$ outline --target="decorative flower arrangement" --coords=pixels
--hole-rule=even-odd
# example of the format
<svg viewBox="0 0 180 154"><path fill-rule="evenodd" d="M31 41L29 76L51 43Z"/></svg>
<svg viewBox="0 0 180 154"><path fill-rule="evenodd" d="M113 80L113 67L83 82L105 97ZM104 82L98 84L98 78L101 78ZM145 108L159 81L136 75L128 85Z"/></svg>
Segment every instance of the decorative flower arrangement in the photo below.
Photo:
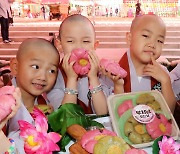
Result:
<svg viewBox="0 0 180 154"><path fill-rule="evenodd" d="M166 136L162 136L158 138L154 141L152 148L153 148L153 154L180 154L180 143L175 142L175 141L172 137Z"/></svg>
<svg viewBox="0 0 180 154"><path fill-rule="evenodd" d="M32 116L34 118L35 124L33 125L25 121L21 120L18 121L20 128L20 135L24 140L25 144L24 145L24 149L26 153L38 153L42 154L47 153L45 154L50 154L54 151L60 151L60 149L58 145L56 144L61 138L61 137L58 133L52 132L47 133L48 129L48 126L47 119L43 112L42 112L37 108L35 107L33 111Z"/></svg>
<svg viewBox="0 0 180 154"><path fill-rule="evenodd" d="M71 52L71 56L70 57L69 62L75 61L74 66L73 64L73 68L76 73L76 74L81 75L86 75L89 71L91 66L90 65L88 57L88 51L84 50L86 49L79 48L77 49L76 49Z"/></svg>

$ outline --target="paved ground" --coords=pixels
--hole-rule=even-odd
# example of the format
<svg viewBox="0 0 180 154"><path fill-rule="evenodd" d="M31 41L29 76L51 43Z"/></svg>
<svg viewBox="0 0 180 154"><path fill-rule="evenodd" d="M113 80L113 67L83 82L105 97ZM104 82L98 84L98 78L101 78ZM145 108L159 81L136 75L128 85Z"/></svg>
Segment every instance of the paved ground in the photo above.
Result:
<svg viewBox="0 0 180 154"><path fill-rule="evenodd" d="M29 19L31 18L19 18L15 17L14 20L14 25L21 26L40 26L49 25L60 26L58 25L62 22L55 19L51 21L45 20L44 20L41 18ZM89 18L92 22L94 18L94 20L96 25L105 25L109 26L116 25L130 25L133 18L128 18L112 17L98 17L92 18L94 17L89 17ZM180 17L174 18L167 18L163 17L162 19L163 19L167 26L180 26Z"/></svg>

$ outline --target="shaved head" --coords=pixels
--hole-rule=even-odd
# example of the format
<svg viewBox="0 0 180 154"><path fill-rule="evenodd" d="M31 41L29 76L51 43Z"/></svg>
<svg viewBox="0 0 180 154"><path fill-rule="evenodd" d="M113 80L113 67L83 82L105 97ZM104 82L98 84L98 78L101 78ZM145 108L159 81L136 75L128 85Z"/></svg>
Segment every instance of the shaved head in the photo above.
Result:
<svg viewBox="0 0 180 154"><path fill-rule="evenodd" d="M61 40L61 37L64 25L67 23L76 22L83 22L86 24L84 25L90 24L94 32L94 36L95 34L95 30L93 25L90 20L86 17L79 14L73 14L75 15L68 16L61 24L59 30L59 37Z"/></svg>
<svg viewBox="0 0 180 154"><path fill-rule="evenodd" d="M166 27L164 22L159 16L152 14L154 15L146 14L144 15L138 16L133 19L130 29L131 32L133 32L133 30L134 30L139 26L142 24L144 23L142 22L147 22L149 20L154 20L154 22L159 22L159 24L162 24L160 25L166 29Z"/></svg>
<svg viewBox="0 0 180 154"><path fill-rule="evenodd" d="M56 48L47 40L40 38L30 38L32 39L27 39L20 44L22 45L20 45L18 50L17 53L16 57L18 61L28 52L35 51L35 52L39 52L39 54L43 54L43 49L49 49L50 52L52 52L56 53L59 58L59 54Z"/></svg>

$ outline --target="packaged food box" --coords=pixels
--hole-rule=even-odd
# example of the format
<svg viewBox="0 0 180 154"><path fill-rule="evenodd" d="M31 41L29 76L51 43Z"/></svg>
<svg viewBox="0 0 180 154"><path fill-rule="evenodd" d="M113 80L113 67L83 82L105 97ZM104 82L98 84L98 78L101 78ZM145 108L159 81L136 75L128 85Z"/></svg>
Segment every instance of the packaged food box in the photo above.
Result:
<svg viewBox="0 0 180 154"><path fill-rule="evenodd" d="M168 128L172 128L169 135L176 139L178 138L179 129L175 120L164 98L160 92L153 90L154 91L139 92L135 92L122 94L112 95L108 97L108 107L111 120L114 131L116 132L118 136L123 138L127 143L136 148L142 148L150 146L153 144L153 141L158 133L160 132L155 131L158 130L161 126L161 130L166 131L171 130ZM163 124L156 122L155 123L155 119L157 120L166 119L161 121L166 121L167 124ZM154 119L154 123L153 122Z"/></svg>

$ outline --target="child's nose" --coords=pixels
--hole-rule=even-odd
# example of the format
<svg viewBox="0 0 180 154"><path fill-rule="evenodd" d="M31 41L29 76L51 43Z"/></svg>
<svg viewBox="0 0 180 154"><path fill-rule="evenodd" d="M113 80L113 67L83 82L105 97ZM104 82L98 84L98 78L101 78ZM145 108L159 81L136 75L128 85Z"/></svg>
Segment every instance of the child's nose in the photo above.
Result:
<svg viewBox="0 0 180 154"><path fill-rule="evenodd" d="M40 80L46 81L45 80L47 79L47 75L46 71L43 70L39 71L38 78Z"/></svg>
<svg viewBox="0 0 180 154"><path fill-rule="evenodd" d="M154 42L152 42L148 44L148 48L155 49L156 47Z"/></svg>
<svg viewBox="0 0 180 154"><path fill-rule="evenodd" d="M77 42L76 45L75 49L76 47L76 49L79 48L83 48L83 44L81 42Z"/></svg>

